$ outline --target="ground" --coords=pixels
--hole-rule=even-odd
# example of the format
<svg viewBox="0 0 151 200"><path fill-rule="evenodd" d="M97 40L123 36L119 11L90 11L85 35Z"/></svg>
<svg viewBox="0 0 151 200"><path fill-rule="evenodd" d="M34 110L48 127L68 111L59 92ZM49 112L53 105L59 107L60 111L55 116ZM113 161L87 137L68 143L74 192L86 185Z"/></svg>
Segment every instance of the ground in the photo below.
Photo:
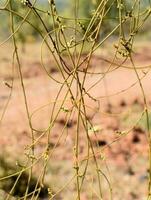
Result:
<svg viewBox="0 0 151 200"><path fill-rule="evenodd" d="M147 193L148 159L148 144L147 139L148 133L146 127L145 113L142 117L144 109L144 100L137 76L129 61L123 65L131 68L121 67L115 69L115 64L111 71L101 80L102 74L95 75L89 74L86 79L85 89L89 91L89 95L85 95L85 102L87 109L87 117L94 126L89 128L89 133L96 155L100 159L99 163L102 171L107 177L113 190L113 199L118 200L141 200L145 199ZM0 128L0 157L15 166L15 162L24 164L27 157L28 148L31 143L31 133L28 122L26 109L18 71L15 63L13 91L11 90L12 68L11 58L12 54L8 54L9 44L0 50L0 116L4 115ZM47 143L47 134L41 135L43 131L48 127L53 105L60 86L47 76L40 63L40 52L38 44L28 44L24 52L20 52L21 63L28 106L30 115L33 114L31 119L32 127L36 130L34 133L35 138L39 138L35 146L35 150L37 158L43 153ZM73 166L74 160L74 150L75 136L77 121L76 115L73 112L67 123L67 128L64 128L68 114L65 109L71 109L71 99L69 97L62 108L62 111L56 119L54 127L52 129L49 143L52 151L55 149L48 163L48 168L45 183L52 186L52 190L56 192L61 188L72 178L74 170ZM137 67L142 67L138 71L145 93L149 110L151 105L151 84L150 86L151 75L149 70L151 58L150 53L151 49L149 44L144 42L139 42L134 49L134 61ZM96 176L92 172L95 168L92 153L91 151L90 167L89 167L85 185L81 195L81 200L85 200L92 199L91 195L93 195L93 199L98 199L96 185L97 185ZM90 66L90 72L96 73L108 70L109 64L106 60L111 60L110 51L103 47L93 56ZM45 63L47 71L57 80L62 80L53 60L49 55L45 54ZM69 185L59 193L56 199L74 199L75 186L71 181ZM85 162L86 148L85 133L81 127L80 140L80 159L84 166ZM110 192L108 183L104 175L102 175L102 184L104 200L110 199ZM34 168L36 178L39 174L39 171L43 169L44 155L40 161L36 163ZM55 115L67 90L65 87L59 97L54 114ZM73 83L72 91L76 91L76 84ZM10 94L12 95L7 106L7 104ZM94 135L92 128L96 130ZM100 106L98 107L98 101Z"/></svg>

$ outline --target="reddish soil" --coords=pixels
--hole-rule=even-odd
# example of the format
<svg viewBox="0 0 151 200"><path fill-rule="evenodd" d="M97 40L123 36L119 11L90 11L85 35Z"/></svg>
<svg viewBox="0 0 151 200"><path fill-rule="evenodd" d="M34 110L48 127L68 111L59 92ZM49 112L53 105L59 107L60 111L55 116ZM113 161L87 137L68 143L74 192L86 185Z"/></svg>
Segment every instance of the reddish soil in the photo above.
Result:
<svg viewBox="0 0 151 200"><path fill-rule="evenodd" d="M135 199L142 200L145 196L147 188L147 174L148 164L147 162L148 152L147 131L138 125L120 138L117 132L131 129L138 119L144 106L142 92L134 69L127 69L121 67L107 74L103 80L99 82L89 91L89 95L85 95L85 103L87 106L87 117L98 129L98 133L90 135L97 157L99 157L102 150L105 157L105 161L108 165L111 172L112 182L115 189L114 195L116 200L128 200ZM23 94L18 76L16 71L11 99L8 105L0 127L0 149L1 155L5 155L14 160L24 160L25 156L23 156L24 150L31 142L31 132L28 123ZM22 67L29 111L31 115L37 109L41 108L35 114L32 119L33 128L39 130L39 132L34 132L35 138L39 137L42 131L48 128L53 103L60 87L59 84L57 84L47 76L41 67L40 62L31 60L27 62L23 61L23 69ZM66 122L66 113L62 111L58 117L52 131L49 143L53 148L57 142L57 147L52 157L52 161L73 161L73 148L75 141L75 137L77 121L76 115L72 115L67 124L67 128L59 141L57 141ZM139 76L143 77L142 82L148 104L151 105L151 74L146 68L142 70L138 70ZM138 66L149 65L151 60L150 51L150 47L146 46L133 57ZM92 59L90 72L102 72L107 70L109 65L104 61L107 57L100 58L99 53ZM0 83L0 114L2 115L5 106L8 100L11 89L5 83ZM80 160L85 159L86 151L85 134L81 124L80 143ZM86 90L90 88L99 80L102 75L88 75L86 79L85 86ZM43 135L36 146L36 155L39 156L46 146L47 138ZM47 61L47 68L55 79L61 80L61 77L54 66L51 61ZM1 80L11 84L11 76L3 72L0 74ZM55 115L67 90L65 87L59 97L57 108L54 112ZM70 108L72 105L70 95L63 108ZM137 104L138 110L134 114L138 115L133 119L133 109ZM125 115L129 119L131 123L123 123ZM87 194L83 192L82 199L88 200ZM98 104L90 96L100 101L100 107L98 110ZM73 83L72 91L76 92L76 84ZM123 189L119 182L121 178L121 184L126 184ZM140 190L142 194L138 195L137 186ZM3 58L3 63L7 64L7 60ZM125 194L125 199L122 198L122 193ZM123 65L131 66L128 62ZM130 188L130 181L133 186ZM80 76L82 77L82 72ZM119 195L119 190L121 190Z"/></svg>

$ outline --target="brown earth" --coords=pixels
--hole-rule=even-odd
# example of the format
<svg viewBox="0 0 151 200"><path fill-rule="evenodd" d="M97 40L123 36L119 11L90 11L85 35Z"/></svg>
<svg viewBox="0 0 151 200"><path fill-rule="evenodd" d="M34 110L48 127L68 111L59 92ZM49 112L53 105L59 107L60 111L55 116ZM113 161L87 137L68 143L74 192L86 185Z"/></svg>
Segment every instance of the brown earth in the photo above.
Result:
<svg viewBox="0 0 151 200"><path fill-rule="evenodd" d="M89 90L89 94L84 97L87 110L87 117L97 130L95 135L90 129L90 137L97 157L104 156L99 161L105 174L110 177L115 200L131 200L135 199L140 200L144 200L147 192L148 150L147 133L144 127L146 125L135 125L140 116L143 111L144 107L142 92L134 69L131 67L131 69L120 67L114 70L114 65L111 72L106 74L105 78L101 79L102 75L87 75L85 86L85 90ZM31 120L33 128L39 131L34 131L34 137L38 138L49 125L50 118L54 102L59 90L60 86L47 76L45 72L42 68L40 62L36 57L36 47L31 46L30 51L35 50L32 56L27 52L21 56L22 69L27 100L30 115L35 112ZM25 154L26 150L31 143L31 132L29 127L23 94L17 69L15 71L15 76L12 94L0 127L0 154L12 162L18 161L24 163L26 156ZM55 124L51 131L51 136L49 140L52 150L56 144L56 148L51 158L54 165L50 163L50 171L54 169L54 174L49 173L46 178L46 182L53 181L57 185L57 178L60 177L59 187L71 177L73 165L74 155L73 146L74 148L77 119L76 115L73 112L68 122L66 121L67 113L63 110L55 120ZM11 57L1 54L0 85L0 114L2 116L11 91ZM94 73L103 72L108 70L109 64L105 61L111 59L107 54L100 56L100 51L93 57L89 70ZM144 78L141 80L149 108L151 104L151 74L149 68L143 68L138 70L139 76ZM150 65L151 57L150 53L151 47L144 45L142 49L138 46L138 53L134 54L134 60L137 66L143 66ZM53 61L47 57L45 60L48 72L57 80L62 80L62 79ZM85 159L86 151L86 136L81 124L81 127L79 148L81 160ZM47 142L46 134L40 137L40 138L35 146L35 150L37 158L45 150ZM59 97L54 114L55 115L68 88L64 88ZM69 95L63 107L65 109L69 109L73 106ZM66 191L61 199L72 199L70 192ZM84 200L90 199L89 194L84 190L81 199ZM105 183L104 189L106 194L105 198L109 200L107 187ZM76 93L76 82L73 82L72 91ZM126 62L123 66L131 66L131 62ZM128 134L121 135L125 130L129 130ZM98 99L100 105L99 110L97 102L93 99ZM81 80L84 76L79 72ZM65 123L67 126L63 132ZM69 187L71 191L75 189ZM93 199L98 199L95 195ZM53 187L57 190L57 186ZM108 172L109 167L110 176Z"/></svg>

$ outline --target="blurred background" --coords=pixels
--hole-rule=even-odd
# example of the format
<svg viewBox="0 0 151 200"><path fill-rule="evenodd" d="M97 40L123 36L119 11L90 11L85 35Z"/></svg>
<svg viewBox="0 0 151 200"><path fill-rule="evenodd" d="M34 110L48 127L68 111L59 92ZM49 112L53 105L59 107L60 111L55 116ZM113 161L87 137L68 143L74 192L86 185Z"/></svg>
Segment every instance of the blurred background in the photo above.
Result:
<svg viewBox="0 0 151 200"><path fill-rule="evenodd" d="M96 200L100 198L97 174L100 172L103 200L146 200L148 191L149 159L148 153L149 149L148 142L148 137L150 133L151 119L151 76L150 72L151 64L151 20L150 15L151 4L149 0L123 1L108 0L105 7L106 13L101 18L99 14L89 31L82 47L82 39L96 10L102 1L98 0L80 0L77 6L78 14L75 11L75 0L61 0L51 1L55 15L55 23L53 23L52 11L48 0L37 0L34 6L39 16L33 12L28 15L26 22L22 23L30 7L27 1L11 0L11 8L8 1L0 0L0 7L0 200L22 200L46 200L50 199L61 200L68 200L77 199L77 191L75 173L75 145L77 129L79 123L79 144L80 174L84 173L88 161L88 167L83 184L81 191L81 200ZM94 149L100 170L96 169L95 161L91 151L89 157L87 153L88 143L86 135L86 131L81 122L78 121L77 112L73 105L72 99L68 92L68 86L63 86L64 79L53 54L57 54L52 42L48 36L50 34L58 46L61 58L67 67L63 72L66 79L74 68L71 57L76 60L79 55L79 67L77 71L81 84L84 78L84 98L86 111L85 117L88 122L87 131ZM16 59L12 36L11 11L13 15L13 24L15 32L15 37L19 59L19 64ZM76 81L69 76L69 81L74 96L79 95ZM31 152L31 123L35 139L35 158ZM118 28L120 20L119 15L120 7L122 11L121 19L128 19L123 25L122 30ZM32 178L28 182L31 166L30 160L34 161ZM101 19L103 21L98 35L95 39L98 25ZM54 32L61 25L66 41L62 35L61 31ZM53 120L54 121L48 138L48 128ZM92 53L94 39L96 49ZM90 62L86 60L92 52ZM66 46L70 47L71 55ZM44 37L48 44L44 44ZM146 105L148 117L146 119ZM75 28L78 32L75 37ZM47 31L43 28L45 23ZM74 15L78 15L76 21ZM86 78L84 76L87 69ZM24 95L23 84L25 91ZM27 107L29 112L28 116Z"/></svg>

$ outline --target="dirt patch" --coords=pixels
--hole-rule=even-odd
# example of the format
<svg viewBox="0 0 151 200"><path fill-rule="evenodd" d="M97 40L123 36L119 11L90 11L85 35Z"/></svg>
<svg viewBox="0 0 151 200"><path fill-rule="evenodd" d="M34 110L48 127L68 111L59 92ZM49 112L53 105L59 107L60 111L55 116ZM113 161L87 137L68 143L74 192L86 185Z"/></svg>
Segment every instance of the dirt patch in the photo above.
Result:
<svg viewBox="0 0 151 200"><path fill-rule="evenodd" d="M142 200L146 192L147 184L146 175L148 166L147 161L148 151L147 132L144 126L136 123L139 119L144 108L142 92L141 92L137 77L133 70L121 67L115 70L113 65L113 72L107 73L103 80L101 72L108 70L108 64L97 55L92 60L89 70L97 74L88 74L84 85L85 91L89 91L84 96L85 104L87 108L86 118L92 124L88 126L88 132L96 155L104 165L109 161L109 166L112 166L111 173L113 177L113 184L115 188L115 195L119 196L115 199L120 199L118 192L120 185L116 182L121 180L121 185L125 185L126 199L130 200L135 199ZM34 135L36 142L35 149L37 157L43 153L49 143L49 150L53 153L51 157L52 161L58 163L56 175L57 179L60 175L60 184L64 183L64 177L71 176L71 172L73 168L74 148L78 121L76 113L70 113L73 104L70 96L67 97L67 101L61 106L61 104L67 91L65 86L60 94L57 103L55 99L60 89L60 85L55 83L48 75L50 74L55 79L60 81L62 79L55 66L51 61L46 61L48 73L47 76L39 61L34 62L31 60L27 62L23 61L23 74L28 106L34 131ZM24 154L25 149L31 144L31 131L28 122L23 94L21 87L20 81L16 75L11 98L5 113L0 129L1 133L0 138L0 150L5 154L13 157L13 161L25 159L17 157ZM86 159L87 151L87 137L84 131L82 123L80 123L79 147L80 159ZM151 102L150 85L151 75L149 71L145 76L141 69L138 74L142 77L142 82L146 96L147 102ZM1 84L0 105L0 112L2 116L11 90L5 84ZM150 61L150 56L136 54L135 59L142 64ZM1 78L8 80L8 77L12 77L10 71L0 71ZM50 168L46 182L48 182L52 179L56 182L58 182L52 174ZM9 59L3 57L2 62L2 67L4 67L3 63L8 66ZM75 96L76 94L76 80L71 87ZM141 190L141 194L139 197L133 192L137 189ZM53 118L54 124L51 129L51 132L46 131L51 124ZM84 191L81 199L90 199ZM62 110L55 120L54 118L60 108ZM82 78L83 74L81 70L78 76ZM129 184L132 180L133 187L130 189ZM73 187L71 191L76 190ZM80 70L84 69L83 65Z"/></svg>

